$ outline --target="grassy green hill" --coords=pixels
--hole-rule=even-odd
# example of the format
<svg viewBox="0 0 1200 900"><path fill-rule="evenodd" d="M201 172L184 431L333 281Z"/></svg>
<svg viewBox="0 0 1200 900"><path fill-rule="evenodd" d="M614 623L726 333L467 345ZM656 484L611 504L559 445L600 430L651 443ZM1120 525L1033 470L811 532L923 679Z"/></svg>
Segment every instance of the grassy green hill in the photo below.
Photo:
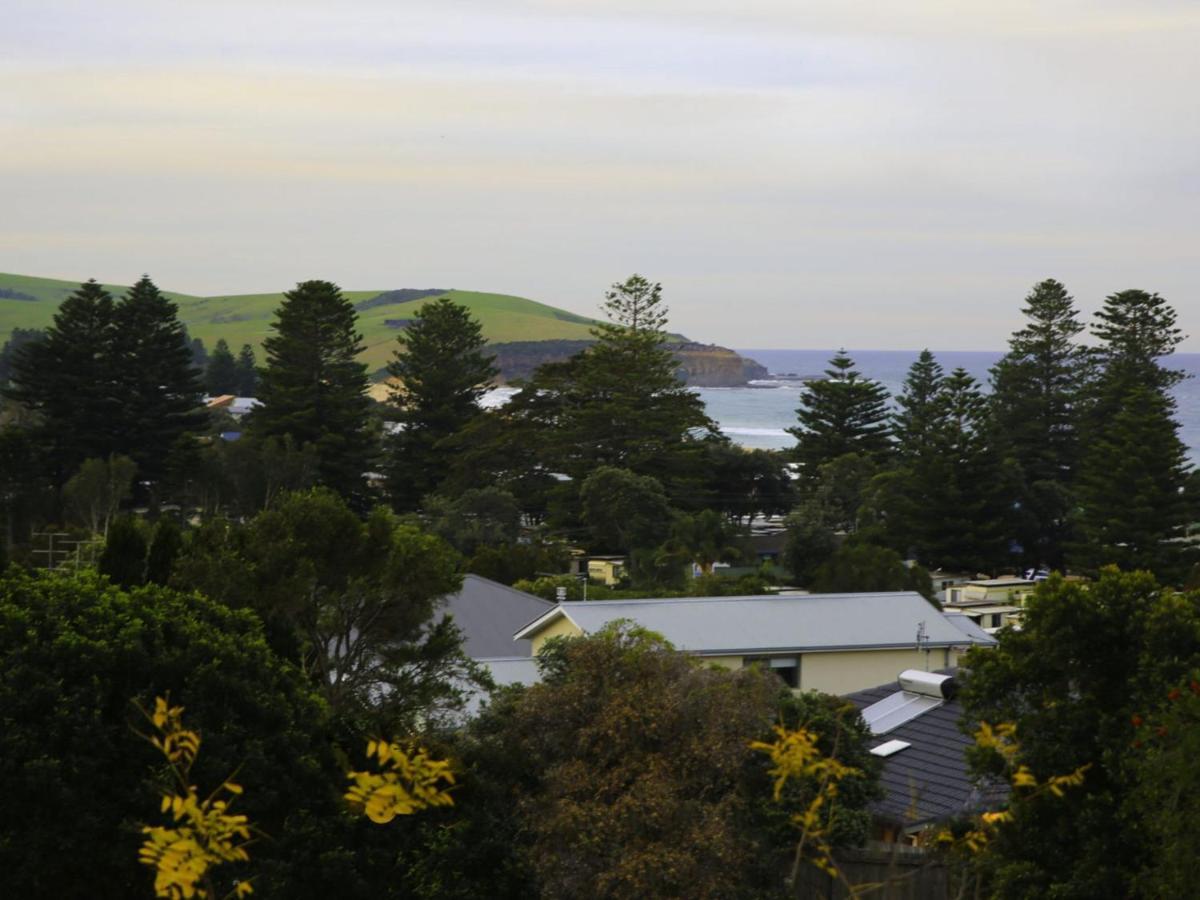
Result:
<svg viewBox="0 0 1200 900"><path fill-rule="evenodd" d="M587 339L595 320L521 297L469 291L451 290L416 299L393 301L381 296L386 290L344 291L353 303L361 306L359 322L366 348L363 358L374 371L389 360L402 322L410 318L422 304L433 297L445 295L466 306L481 323L485 337L492 342ZM164 290L179 306L180 315L192 336L200 337L210 349L219 338L224 338L235 352L245 342L258 349L269 330L275 308L282 302L282 293L201 297ZM58 304L79 286L76 282L0 273L0 344L14 328L43 328L49 325ZM122 286L105 285L116 296L126 289Z"/></svg>

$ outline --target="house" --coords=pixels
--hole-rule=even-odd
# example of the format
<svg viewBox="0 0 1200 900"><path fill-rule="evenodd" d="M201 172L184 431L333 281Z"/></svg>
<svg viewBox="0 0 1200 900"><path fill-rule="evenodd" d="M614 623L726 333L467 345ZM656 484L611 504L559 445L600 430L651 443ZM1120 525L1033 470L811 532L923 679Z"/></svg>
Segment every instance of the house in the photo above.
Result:
<svg viewBox="0 0 1200 900"><path fill-rule="evenodd" d="M985 605L1019 605L1036 587L1038 582L1013 576L990 579L968 581L948 587L945 605L959 607Z"/></svg>
<svg viewBox="0 0 1200 900"><path fill-rule="evenodd" d="M929 573L935 595L939 602L945 605L950 599L950 589L963 585L974 580L978 577L976 573L971 573L948 570L936 569Z"/></svg>
<svg viewBox="0 0 1200 900"><path fill-rule="evenodd" d="M645 600L558 603L515 632L515 640L529 640L535 656L549 637L592 634L614 620L627 619L662 635L668 642L713 664L736 669L751 665L769 666L793 689L844 694L878 684L909 668L930 669L957 665L960 655L971 646L994 646L997 641L966 620L953 621L915 592L901 592L653 599Z"/></svg>
<svg viewBox="0 0 1200 900"><path fill-rule="evenodd" d="M1008 787L1001 782L977 782L969 772L965 753L974 741L958 727L964 711L956 698L958 683L955 669L934 673L918 670L903 671L897 680L849 694L846 699L859 709L872 733L871 752L882 759L881 785L885 795L873 804L874 839L888 843L918 843L925 828L966 815L1001 807L1007 797Z"/></svg>
<svg viewBox="0 0 1200 900"><path fill-rule="evenodd" d="M540 616L555 606L551 602L475 574L466 574L461 589L443 600L443 611L449 613L463 634L465 655L477 660L497 658L530 657L532 649L528 640L513 640L512 633L533 618Z"/></svg>
<svg viewBox="0 0 1200 900"><path fill-rule="evenodd" d="M589 579L609 586L615 586L619 581L625 565L625 558L620 556L593 556L588 559L587 566L587 574Z"/></svg>
<svg viewBox="0 0 1200 900"><path fill-rule="evenodd" d="M965 615L986 632L992 634L1006 626L1020 627L1023 602L1034 590L1038 582L1034 580L1014 577L1002 577L997 579L974 580L951 586L946 591L945 609Z"/></svg>

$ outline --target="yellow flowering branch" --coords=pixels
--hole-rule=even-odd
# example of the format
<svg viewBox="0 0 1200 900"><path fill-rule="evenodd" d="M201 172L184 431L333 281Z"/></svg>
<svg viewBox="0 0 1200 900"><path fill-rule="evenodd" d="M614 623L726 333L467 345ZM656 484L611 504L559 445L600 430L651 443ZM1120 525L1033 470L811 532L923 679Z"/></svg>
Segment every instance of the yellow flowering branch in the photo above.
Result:
<svg viewBox="0 0 1200 900"><path fill-rule="evenodd" d="M794 885L798 877L800 864L805 858L806 845L813 849L807 858L811 863L832 876L841 875L833 860L828 828L840 780L860 774L860 770L843 764L832 755L827 756L818 748L819 735L805 728L791 730L776 725L774 742L751 742L750 748L769 754L772 764L769 774L774 778L774 800L779 803L788 781L816 783L804 809L792 816L792 821L800 830L801 836L796 849L789 884Z"/></svg>
<svg viewBox="0 0 1200 900"><path fill-rule="evenodd" d="M211 876L211 869L220 864L248 861L247 845L251 837L248 817L230 812L233 799L242 793L242 787L228 779L206 798L201 799L195 786L190 784L190 771L199 753L201 743L200 734L184 727L182 720L183 707L170 705L167 698L157 697L153 714L143 711L156 733L145 736L164 756L177 783L176 791L163 792L160 811L171 816L170 824L163 826L146 826L141 830L146 837L139 851L139 861L155 870L154 896L171 900L215 900L216 895ZM253 892L251 882L244 880L236 883L228 897L245 897Z"/></svg>
<svg viewBox="0 0 1200 900"><path fill-rule="evenodd" d="M382 771L353 771L347 774L351 784L344 797L351 805L362 810L373 823L386 824L399 815L409 815L428 808L454 805L450 793L441 784L453 785L455 780L449 761L432 759L421 747L410 753L395 743L379 740L368 742L367 759L374 758Z"/></svg>

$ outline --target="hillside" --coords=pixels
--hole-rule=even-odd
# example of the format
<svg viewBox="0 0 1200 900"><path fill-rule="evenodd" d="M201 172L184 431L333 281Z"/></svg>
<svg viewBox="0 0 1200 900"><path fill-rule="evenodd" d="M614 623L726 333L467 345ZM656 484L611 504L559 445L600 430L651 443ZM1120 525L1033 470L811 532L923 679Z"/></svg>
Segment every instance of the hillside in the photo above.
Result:
<svg viewBox="0 0 1200 900"><path fill-rule="evenodd" d="M573 352L586 344L596 320L521 297L490 293L432 288L426 289L343 291L359 310L359 324L366 348L363 358L373 372L381 369L391 357L396 337L424 302L445 295L468 308L481 324L488 342L509 348L507 352L498 347L502 363L511 355L515 369L504 373L509 378L528 377L519 360L542 362L562 356L561 347L574 346ZM269 332L274 313L284 297L279 293L203 297L163 290L179 306L180 316L192 336L201 338L209 349L223 337L234 351L247 342L258 350ZM79 286L79 282L0 273L0 345L14 328L46 328L50 323L59 303ZM742 366L725 359L708 376L694 379L688 363L681 359L681 373L688 375L689 384L743 384ZM127 288L117 285L104 286L116 296Z"/></svg>

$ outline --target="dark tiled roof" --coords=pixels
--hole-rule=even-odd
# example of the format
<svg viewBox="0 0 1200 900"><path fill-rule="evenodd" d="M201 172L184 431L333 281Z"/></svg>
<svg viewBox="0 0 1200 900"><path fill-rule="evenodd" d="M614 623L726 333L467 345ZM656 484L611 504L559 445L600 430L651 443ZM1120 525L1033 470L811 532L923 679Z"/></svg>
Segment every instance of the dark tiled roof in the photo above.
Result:
<svg viewBox="0 0 1200 900"><path fill-rule="evenodd" d="M531 646L528 640L515 641L512 636L519 628L553 608L554 604L534 596L480 576L469 574L464 577L461 591L444 599L443 611L450 613L464 636L464 651L473 659L531 656Z"/></svg>
<svg viewBox="0 0 1200 900"><path fill-rule="evenodd" d="M967 812L997 808L1008 794L1002 785L988 784L977 786L969 775L965 753L973 741L957 727L963 712L961 704L952 699L885 734L873 736L872 747L893 739L908 742L911 746L883 759L881 782L885 792L884 798L875 804L873 811L880 819L908 827L944 820ZM899 684L895 682L846 695L860 710L900 690Z"/></svg>

